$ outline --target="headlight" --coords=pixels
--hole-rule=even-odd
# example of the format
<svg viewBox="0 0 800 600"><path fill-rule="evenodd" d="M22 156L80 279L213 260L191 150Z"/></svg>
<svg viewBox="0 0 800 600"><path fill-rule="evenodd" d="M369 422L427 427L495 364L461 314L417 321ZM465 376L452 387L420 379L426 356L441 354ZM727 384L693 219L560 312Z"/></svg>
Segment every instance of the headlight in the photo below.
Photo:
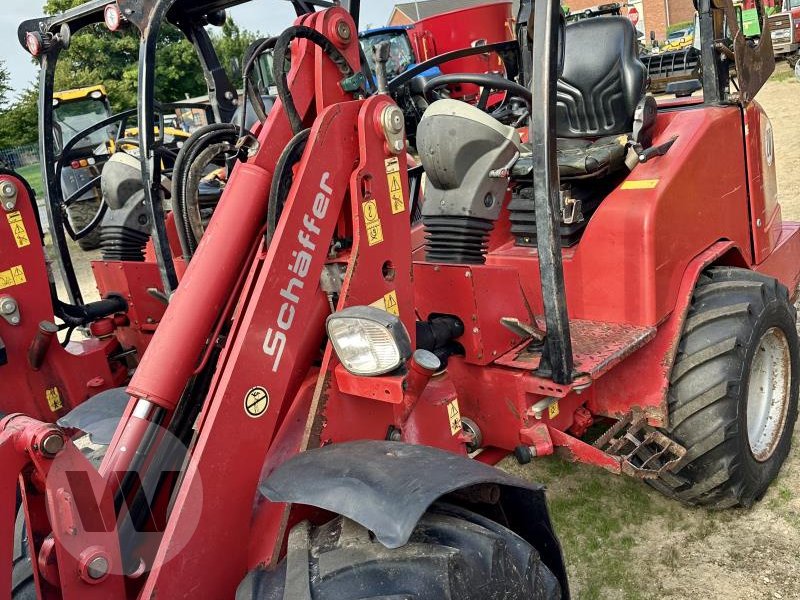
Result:
<svg viewBox="0 0 800 600"><path fill-rule="evenodd" d="M339 359L347 370L352 374L371 376L384 374L395 370L405 362L411 354L410 338L402 322L398 317L378 308L367 306L353 306L328 316L326 325L329 338Z"/></svg>

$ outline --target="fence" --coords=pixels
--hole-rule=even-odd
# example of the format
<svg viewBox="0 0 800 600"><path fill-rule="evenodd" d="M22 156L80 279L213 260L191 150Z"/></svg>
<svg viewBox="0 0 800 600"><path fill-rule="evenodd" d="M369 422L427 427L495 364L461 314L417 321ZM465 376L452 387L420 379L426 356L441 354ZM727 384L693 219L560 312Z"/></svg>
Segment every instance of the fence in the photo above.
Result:
<svg viewBox="0 0 800 600"><path fill-rule="evenodd" d="M37 144L31 144L14 148L0 149L0 161L13 169L17 169L26 166L39 163L39 149Z"/></svg>

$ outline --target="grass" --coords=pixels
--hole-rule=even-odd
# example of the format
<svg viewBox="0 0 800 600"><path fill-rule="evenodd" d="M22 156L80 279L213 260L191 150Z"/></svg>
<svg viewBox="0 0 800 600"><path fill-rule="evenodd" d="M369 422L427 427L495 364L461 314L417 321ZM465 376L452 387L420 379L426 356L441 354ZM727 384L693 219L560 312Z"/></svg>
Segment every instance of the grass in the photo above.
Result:
<svg viewBox="0 0 800 600"><path fill-rule="evenodd" d="M42 200L44 197L44 188L40 170L40 166L38 163L22 167L15 169L21 176L27 180L33 189L38 200Z"/></svg>
<svg viewBox="0 0 800 600"><path fill-rule="evenodd" d="M644 584L638 565L644 564L639 531L651 525L654 519L671 529L686 529L685 508L662 497L642 482L627 476L616 476L595 467L568 462L555 456L541 458L526 467L524 476L548 485L548 502L555 529L560 537L575 597L581 600L603 600L609 598L623 598L627 600L646 600L658 591ZM679 549L668 544L653 550L649 559L672 569L679 568ZM718 524L713 520L705 519L704 527L714 530ZM522 474L514 467L509 468L517 474Z"/></svg>

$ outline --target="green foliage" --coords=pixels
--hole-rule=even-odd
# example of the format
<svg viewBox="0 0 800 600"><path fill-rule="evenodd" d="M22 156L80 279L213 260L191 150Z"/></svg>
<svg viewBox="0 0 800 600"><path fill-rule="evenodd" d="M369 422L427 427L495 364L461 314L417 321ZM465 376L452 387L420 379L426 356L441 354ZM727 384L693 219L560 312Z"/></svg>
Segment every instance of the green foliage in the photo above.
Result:
<svg viewBox="0 0 800 600"><path fill-rule="evenodd" d="M133 28L111 33L102 24L84 28L72 38L70 49L60 55L55 77L55 90L59 91L100 84L105 85L114 112L136 107L137 96L139 39ZM156 98L162 102L174 102L207 94L207 88L199 61L192 45L177 28L164 23L157 46L156 67ZM0 109L0 148L15 147L36 142L38 138L37 97L37 86L33 84L16 97L9 106ZM261 35L241 28L230 17L221 29L214 29L210 34L222 65L236 86L239 75L233 68L234 59L239 67L246 48ZM44 6L45 14L56 14L82 4L84 0L47 0ZM8 71L0 60L0 108L8 100Z"/></svg>
<svg viewBox="0 0 800 600"><path fill-rule="evenodd" d="M10 77L9 71L6 67L5 61L0 60L0 106L4 106L8 99L8 94L11 90L9 81Z"/></svg>
<svg viewBox="0 0 800 600"><path fill-rule="evenodd" d="M62 54L56 71L55 88L59 90L101 84L106 85L112 107L116 112L136 106L139 40L133 28L111 33L102 24L84 29L73 37L70 49ZM155 72L156 76L156 98L162 102L175 102L190 97L205 95L207 90L201 67L193 46L178 29L168 24L163 24L157 46ZM232 19L228 19L221 29L212 31L211 36L222 65L231 76L231 58L240 60L247 46L258 37L255 33L240 28ZM47 0L44 9L50 15L81 4L83 0Z"/></svg>
<svg viewBox="0 0 800 600"><path fill-rule="evenodd" d="M693 19L692 20L684 21L673 24L667 27L667 35L675 31L685 29L692 26L694 23Z"/></svg>
<svg viewBox="0 0 800 600"><path fill-rule="evenodd" d="M11 148L36 143L38 139L38 111L37 107L38 91L36 85L32 85L18 95L10 106L0 111L0 148Z"/></svg>

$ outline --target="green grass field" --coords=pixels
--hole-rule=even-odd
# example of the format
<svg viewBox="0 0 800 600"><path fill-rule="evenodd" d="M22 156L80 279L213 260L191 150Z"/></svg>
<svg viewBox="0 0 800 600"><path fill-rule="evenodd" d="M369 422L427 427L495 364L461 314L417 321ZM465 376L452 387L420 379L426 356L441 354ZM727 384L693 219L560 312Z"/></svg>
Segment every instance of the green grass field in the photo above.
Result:
<svg viewBox="0 0 800 600"><path fill-rule="evenodd" d="M17 171L21 176L27 180L33 189L38 200L42 200L44 196L44 188L41 176L40 165L36 164L20 167Z"/></svg>

